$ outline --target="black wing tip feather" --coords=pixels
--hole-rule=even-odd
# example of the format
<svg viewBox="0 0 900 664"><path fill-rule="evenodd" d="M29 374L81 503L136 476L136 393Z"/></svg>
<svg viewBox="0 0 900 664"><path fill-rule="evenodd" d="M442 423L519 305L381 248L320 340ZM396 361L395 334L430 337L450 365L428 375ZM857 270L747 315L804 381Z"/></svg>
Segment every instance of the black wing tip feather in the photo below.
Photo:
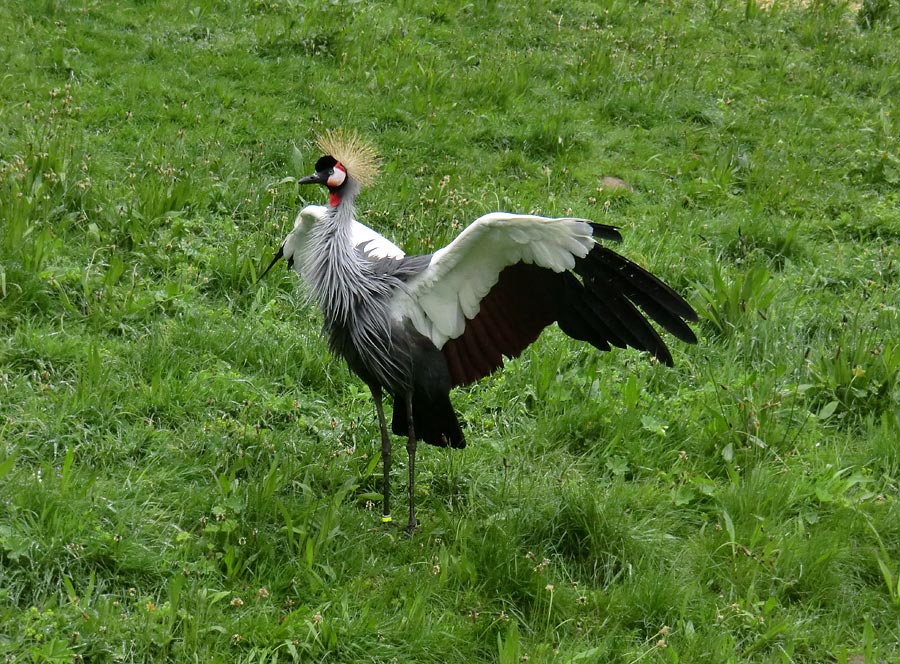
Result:
<svg viewBox="0 0 900 664"><path fill-rule="evenodd" d="M256 281L257 285L263 279L274 266L284 255L283 250L285 245L281 245L272 260L268 266L258 278Z"/></svg>
<svg viewBox="0 0 900 664"><path fill-rule="evenodd" d="M663 345L661 350L652 352L652 356L658 361L664 365L668 367L674 367L674 360L667 346Z"/></svg>
<svg viewBox="0 0 900 664"><path fill-rule="evenodd" d="M685 299L673 289L659 278L644 268L608 248L597 245L589 254L587 258L601 268L611 269L626 279L627 283L684 321L696 322L698 318L697 313Z"/></svg>
<svg viewBox="0 0 900 664"><path fill-rule="evenodd" d="M592 229L592 233L593 237L605 240L617 242L622 242L623 238L618 227L610 225L602 224L595 222L589 222Z"/></svg>
<svg viewBox="0 0 900 664"><path fill-rule="evenodd" d="M678 339L687 343L697 343L697 337L687 322L697 320L697 313L678 293L653 274L608 248L597 244L585 258L576 261L575 271L582 279L576 291L584 289L577 299L580 306L588 305L594 315L584 311L575 317L584 319L580 325L578 320L569 321L582 336L600 350L605 350L590 337L597 335L616 347L626 345L649 353L663 365L672 366L674 362L668 347L651 324L651 319ZM592 333L584 334L584 328L593 328Z"/></svg>
<svg viewBox="0 0 900 664"><path fill-rule="evenodd" d="M664 341L646 318L627 297L607 288L594 289L602 284L594 280L590 286L579 282L573 278L565 292L566 308L558 320L559 327L569 336L589 343L601 352L610 351L612 346L620 348L630 347L649 354L662 364L673 367L674 361Z"/></svg>

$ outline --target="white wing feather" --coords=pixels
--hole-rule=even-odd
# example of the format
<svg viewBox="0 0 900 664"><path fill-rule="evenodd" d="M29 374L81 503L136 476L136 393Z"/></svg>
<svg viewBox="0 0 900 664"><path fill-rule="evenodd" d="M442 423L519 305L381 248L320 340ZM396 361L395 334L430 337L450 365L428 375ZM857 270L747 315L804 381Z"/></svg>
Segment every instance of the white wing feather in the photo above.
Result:
<svg viewBox="0 0 900 664"><path fill-rule="evenodd" d="M314 225L319 222L326 213L327 208L319 205L309 205L302 209L296 218L293 229L284 240L282 249L284 257L293 264L293 269L299 273L305 261L305 254L308 250L310 232ZM362 245L363 250L376 258L384 258L389 257L399 259L405 256L404 252L395 244L369 227L353 219L351 235L354 246Z"/></svg>
<svg viewBox="0 0 900 664"><path fill-rule="evenodd" d="M503 268L521 262L530 263L558 272L574 268L576 259L586 256L594 245L592 229L587 220L571 218L556 218L495 212L479 217L451 243L434 254L428 267L409 281L407 289L397 299L395 311L399 316L409 318L420 333L429 337L439 349L447 340L463 335L466 321L478 315L481 301L498 281Z"/></svg>

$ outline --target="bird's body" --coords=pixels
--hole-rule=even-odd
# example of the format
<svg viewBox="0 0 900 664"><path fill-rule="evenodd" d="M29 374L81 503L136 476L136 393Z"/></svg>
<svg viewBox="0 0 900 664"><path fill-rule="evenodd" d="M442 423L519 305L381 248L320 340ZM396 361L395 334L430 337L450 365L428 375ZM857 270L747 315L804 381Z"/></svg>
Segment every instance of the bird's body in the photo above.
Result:
<svg viewBox="0 0 900 664"><path fill-rule="evenodd" d="M333 139L322 148L330 154L316 163L316 174L299 182L324 184L330 190L329 207L307 206L279 251L302 276L322 314L328 344L371 389L381 430L384 471L384 520L389 520L390 438L382 409L382 390L394 397L393 433L406 436L410 463L410 530L416 526L413 491L416 440L439 446L464 447L466 441L450 399L450 388L475 382L503 365L504 358L516 357L549 325L556 321L564 332L601 350L629 346L648 351L667 365L673 361L662 339L635 305L676 336L691 343L696 339L685 321L695 319L695 313L679 295L647 271L598 243L595 239L621 240L616 228L579 219L496 213L481 216L445 248L426 256L407 256L395 245L354 219L354 200L360 188L352 166L360 156ZM366 173L364 160L356 169Z"/></svg>

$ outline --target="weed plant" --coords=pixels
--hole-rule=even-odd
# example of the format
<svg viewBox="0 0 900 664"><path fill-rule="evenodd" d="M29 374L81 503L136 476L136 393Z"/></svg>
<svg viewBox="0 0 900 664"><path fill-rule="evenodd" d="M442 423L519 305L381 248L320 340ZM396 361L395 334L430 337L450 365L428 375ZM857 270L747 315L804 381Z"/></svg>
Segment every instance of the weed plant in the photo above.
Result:
<svg viewBox="0 0 900 664"><path fill-rule="evenodd" d="M0 652L7 662L854 662L900 662L900 142L900 11L892 0L785 2L397 2L6 0L0 8L0 328ZM385 158L383 175L360 199L359 217L412 252L432 252L482 213L496 209L587 217L623 228L623 252L673 284L700 312L697 347L671 341L674 370L630 350L600 354L552 329L502 372L453 395L470 440L465 452L424 449L417 492L421 528L412 538L380 524L377 428L369 393L327 349L293 275L280 270L255 283L300 206L322 199L292 182L312 168L318 132L352 127L373 140ZM405 487L403 458L397 453L395 487Z"/></svg>

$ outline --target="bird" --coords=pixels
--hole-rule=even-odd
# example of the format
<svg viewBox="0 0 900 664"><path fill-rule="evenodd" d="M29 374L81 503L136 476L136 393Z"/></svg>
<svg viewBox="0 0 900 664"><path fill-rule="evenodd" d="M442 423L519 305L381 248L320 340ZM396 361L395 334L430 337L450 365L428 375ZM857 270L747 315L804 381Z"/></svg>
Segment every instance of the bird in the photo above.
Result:
<svg viewBox="0 0 900 664"><path fill-rule="evenodd" d="M320 155L311 174L297 180L298 184L324 186L328 193L327 205L306 205L261 278L282 258L303 278L309 297L321 311L324 335L330 347L369 388L374 402L380 433L383 477L382 522L391 524L391 433L405 437L408 460L408 532L417 527L414 487L417 441L440 447L465 448L466 439L450 397L452 388L471 384L501 368L505 360L517 357L554 321L565 334L603 351L629 346L648 353L664 365L673 365L672 355L648 317L676 338L692 344L698 341L689 324L698 316L685 299L656 276L603 244L623 240L618 227L580 218L493 212L478 217L445 247L427 255L407 255L396 245L354 218L355 202L363 187L372 184L381 164L375 149L353 131L329 130L317 139ZM393 398L391 429L386 426L384 393Z"/></svg>

